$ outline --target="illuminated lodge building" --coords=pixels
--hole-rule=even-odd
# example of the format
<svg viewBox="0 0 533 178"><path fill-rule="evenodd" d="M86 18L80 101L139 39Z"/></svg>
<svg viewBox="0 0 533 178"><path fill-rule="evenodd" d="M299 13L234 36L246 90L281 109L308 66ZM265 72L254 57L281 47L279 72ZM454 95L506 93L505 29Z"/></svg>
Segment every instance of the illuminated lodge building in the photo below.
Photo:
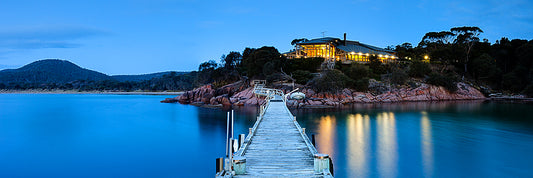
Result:
<svg viewBox="0 0 533 178"><path fill-rule="evenodd" d="M361 43L357 41L352 41L346 40L346 37L342 40L338 38L324 37L301 42L295 44L295 49L289 52L282 54L290 58L299 58L316 57L320 57L324 58L329 61L341 61L345 63L358 62L363 63L370 62L369 57L374 54L378 59L385 63L395 61L397 58L394 51L388 50L381 48Z"/></svg>

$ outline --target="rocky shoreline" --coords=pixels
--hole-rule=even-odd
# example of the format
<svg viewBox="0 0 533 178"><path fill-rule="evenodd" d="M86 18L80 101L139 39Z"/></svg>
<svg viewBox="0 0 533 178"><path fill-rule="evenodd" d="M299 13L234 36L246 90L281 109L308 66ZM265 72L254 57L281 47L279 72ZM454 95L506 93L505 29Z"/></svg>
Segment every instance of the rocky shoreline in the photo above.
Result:
<svg viewBox="0 0 533 178"><path fill-rule="evenodd" d="M294 108L336 107L340 107L354 103L384 103L401 102L424 101L438 101L461 100L478 100L486 98L480 91L467 84L459 82L457 84L458 90L452 93L441 87L422 83L417 88L405 88L395 89L379 94L360 92L347 88L335 93L325 92L317 92L308 88L299 90L306 95L306 99L300 100L287 100L287 106ZM235 83L231 84L215 89L210 85L205 85L190 91L186 91L182 95L172 98L167 98L160 102L167 103L173 103L178 102L184 104L204 105L215 106L252 106L259 105L265 102L263 97L258 97L253 94L253 87L246 82L239 81ZM285 91L285 93L289 92L289 89L280 88Z"/></svg>

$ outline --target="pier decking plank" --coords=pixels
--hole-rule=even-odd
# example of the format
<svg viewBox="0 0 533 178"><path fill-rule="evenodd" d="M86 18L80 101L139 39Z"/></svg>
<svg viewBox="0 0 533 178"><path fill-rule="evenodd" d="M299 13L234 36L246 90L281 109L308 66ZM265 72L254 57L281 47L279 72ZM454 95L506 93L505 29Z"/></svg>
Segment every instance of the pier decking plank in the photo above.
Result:
<svg viewBox="0 0 533 178"><path fill-rule="evenodd" d="M286 107L285 102L270 102L268 107L248 147L244 153L246 160L246 174L242 175L237 175L234 177L322 177L322 174L318 174L314 172L314 168L313 155L309 149L294 123L292 116Z"/></svg>

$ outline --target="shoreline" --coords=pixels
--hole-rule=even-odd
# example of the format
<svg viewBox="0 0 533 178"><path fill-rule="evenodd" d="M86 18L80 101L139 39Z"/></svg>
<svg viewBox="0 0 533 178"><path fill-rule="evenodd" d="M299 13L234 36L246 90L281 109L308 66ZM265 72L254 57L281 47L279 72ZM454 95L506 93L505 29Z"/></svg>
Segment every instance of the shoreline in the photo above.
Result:
<svg viewBox="0 0 533 178"><path fill-rule="evenodd" d="M65 90L0 90L0 94L99 94L120 95L180 95L184 93L185 92L168 92L162 91L164 92L144 92L136 91L128 92L116 91L118 92L110 91L87 91Z"/></svg>
<svg viewBox="0 0 533 178"><path fill-rule="evenodd" d="M414 101L405 101L383 102L359 102L347 103L339 106L323 105L308 105L300 107L288 106L289 109L312 110L319 109L345 109L352 108L355 106L387 106L394 105L398 106L405 105L421 104L456 103L472 103L495 102L522 103L533 103L533 98L523 98L501 97L497 98L468 99L442 100L436 100ZM198 107L214 109L250 107L257 107L257 105L246 105L248 106L240 105L229 105L225 106L221 104L214 105L197 103L188 103L188 104L176 102L178 104L186 105L190 105Z"/></svg>

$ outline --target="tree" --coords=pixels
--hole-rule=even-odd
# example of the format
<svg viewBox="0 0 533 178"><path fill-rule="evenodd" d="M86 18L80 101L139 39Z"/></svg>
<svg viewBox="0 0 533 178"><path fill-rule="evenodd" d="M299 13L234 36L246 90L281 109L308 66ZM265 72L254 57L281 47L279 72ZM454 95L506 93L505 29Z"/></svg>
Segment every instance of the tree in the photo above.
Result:
<svg viewBox="0 0 533 178"><path fill-rule="evenodd" d="M378 59L376 55L371 55L369 58L370 62L369 66L372 71L372 73L378 76L382 74L386 73L386 69L385 68L382 64L382 62Z"/></svg>
<svg viewBox="0 0 533 178"><path fill-rule="evenodd" d="M414 50L411 43L404 43L400 45L397 45L395 48L396 54L400 60L405 60L407 57L407 59L411 58L411 59L415 57Z"/></svg>
<svg viewBox="0 0 533 178"><path fill-rule="evenodd" d="M264 77L264 72L268 73L267 75L281 70L281 69L285 63L285 57L280 54L276 48L272 47L266 47L266 46L252 51L252 52L246 55L249 57L243 58L242 64L244 68L245 67L248 77L260 76ZM265 64L270 63L267 65ZM265 70L266 68L266 71L262 71Z"/></svg>
<svg viewBox="0 0 533 178"><path fill-rule="evenodd" d="M495 60L489 55L485 53L485 54L473 59L472 62L472 66L474 66L473 71L472 69L473 77L478 80L482 80L490 82L496 84L498 83L498 76L500 76L500 70L497 66Z"/></svg>
<svg viewBox="0 0 533 178"><path fill-rule="evenodd" d="M469 63L469 57L473 46L476 42L480 42L478 37L483 31L478 27L470 27L464 26L462 27L457 27L451 28L451 32L457 36L454 42L456 44L461 46L465 49L466 57L464 61L463 60L464 68L464 72L466 73L468 72L467 67L468 61Z"/></svg>
<svg viewBox="0 0 533 178"><path fill-rule="evenodd" d="M410 64L408 72L409 76L414 77L423 77L430 73L431 71L429 64L426 63L419 60L415 60Z"/></svg>
<svg viewBox="0 0 533 178"><path fill-rule="evenodd" d="M208 83L213 82L213 74L217 67L217 63L213 60L211 60L200 64L199 66L198 73L196 79L196 83L200 85Z"/></svg>
<svg viewBox="0 0 533 178"><path fill-rule="evenodd" d="M295 39L291 41L291 45L293 45L293 46L297 44L298 43L302 42L306 42L310 40L306 39L307 38L301 38L299 39Z"/></svg>
<svg viewBox="0 0 533 178"><path fill-rule="evenodd" d="M213 60L211 60L200 64L199 67L199 72L207 70L214 70L217 66L216 62Z"/></svg>
<svg viewBox="0 0 533 178"><path fill-rule="evenodd" d="M228 54L229 55L224 55L222 56L222 60L224 64L224 68L231 70L233 70L237 68L237 67L241 65L242 59L242 55L238 52L233 51Z"/></svg>
<svg viewBox="0 0 533 178"><path fill-rule="evenodd" d="M453 38L455 34L451 32L447 31L442 31L440 32L430 32L426 33L419 44L419 45L426 46L430 44L449 44L451 39Z"/></svg>

